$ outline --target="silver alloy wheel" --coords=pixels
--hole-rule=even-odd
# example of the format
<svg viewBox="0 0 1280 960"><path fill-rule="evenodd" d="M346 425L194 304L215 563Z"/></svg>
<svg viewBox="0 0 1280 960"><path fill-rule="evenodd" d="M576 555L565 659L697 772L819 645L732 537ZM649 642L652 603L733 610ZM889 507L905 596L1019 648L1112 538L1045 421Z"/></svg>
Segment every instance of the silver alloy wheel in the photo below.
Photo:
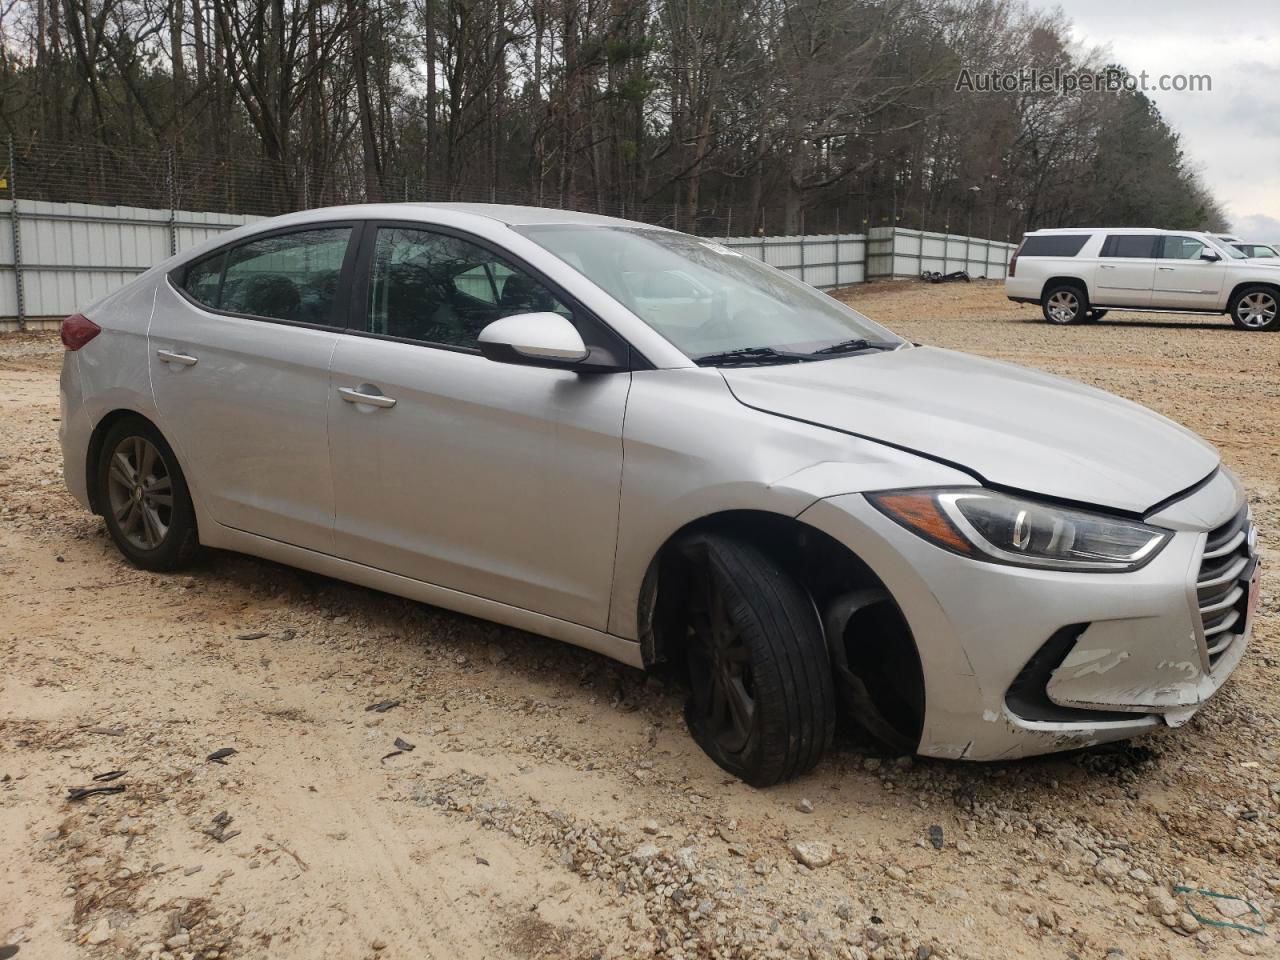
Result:
<svg viewBox="0 0 1280 960"><path fill-rule="evenodd" d="M108 470L108 494L112 515L121 533L130 544L144 550L155 550L165 541L172 520L173 506L172 482L167 464L156 446L146 438L136 435L123 438L111 454Z"/></svg>
<svg viewBox="0 0 1280 960"><path fill-rule="evenodd" d="M1056 292L1050 297L1047 305L1050 318L1057 323L1072 323L1078 315L1080 308L1079 298L1068 290L1061 290Z"/></svg>
<svg viewBox="0 0 1280 960"><path fill-rule="evenodd" d="M1274 296L1263 291L1256 291L1241 298L1236 307L1236 317L1242 325L1251 328L1259 328L1266 327L1274 321L1277 315L1277 301Z"/></svg>

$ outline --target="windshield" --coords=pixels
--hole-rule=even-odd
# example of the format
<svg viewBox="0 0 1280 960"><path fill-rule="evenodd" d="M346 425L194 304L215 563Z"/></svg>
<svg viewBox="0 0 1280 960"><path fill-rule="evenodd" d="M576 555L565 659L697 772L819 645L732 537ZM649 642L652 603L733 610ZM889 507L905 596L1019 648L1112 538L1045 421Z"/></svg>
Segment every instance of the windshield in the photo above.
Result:
<svg viewBox="0 0 1280 960"><path fill-rule="evenodd" d="M748 352L765 363L759 355L769 351L775 359L825 359L842 351L828 349L841 345L855 352L864 341L867 348L897 348L906 342L857 312L804 283L714 241L659 229L601 226L555 225L523 227L521 232L597 284L693 360L717 360L727 354Z"/></svg>
<svg viewBox="0 0 1280 960"><path fill-rule="evenodd" d="M1212 245L1217 249L1225 253L1230 257L1234 259L1248 259L1247 255L1230 243L1219 241L1215 238L1210 238L1216 242Z"/></svg>

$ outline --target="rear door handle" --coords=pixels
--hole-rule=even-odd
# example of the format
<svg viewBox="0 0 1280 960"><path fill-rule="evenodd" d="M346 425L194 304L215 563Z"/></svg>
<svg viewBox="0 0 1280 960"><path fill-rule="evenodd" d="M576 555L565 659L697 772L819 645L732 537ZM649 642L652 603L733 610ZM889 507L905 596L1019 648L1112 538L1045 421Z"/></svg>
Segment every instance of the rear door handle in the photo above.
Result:
<svg viewBox="0 0 1280 960"><path fill-rule="evenodd" d="M395 406L397 402L394 398L378 394L362 392L359 388L340 387L337 391L343 400L351 403L364 404L381 408L390 408Z"/></svg>
<svg viewBox="0 0 1280 960"><path fill-rule="evenodd" d="M1157 268L1160 271L1166 271L1171 272L1175 270L1175 268L1170 266L1161 266Z"/></svg>
<svg viewBox="0 0 1280 960"><path fill-rule="evenodd" d="M156 354L163 362L176 364L186 367L194 366L198 362L198 358L168 350L158 349Z"/></svg>

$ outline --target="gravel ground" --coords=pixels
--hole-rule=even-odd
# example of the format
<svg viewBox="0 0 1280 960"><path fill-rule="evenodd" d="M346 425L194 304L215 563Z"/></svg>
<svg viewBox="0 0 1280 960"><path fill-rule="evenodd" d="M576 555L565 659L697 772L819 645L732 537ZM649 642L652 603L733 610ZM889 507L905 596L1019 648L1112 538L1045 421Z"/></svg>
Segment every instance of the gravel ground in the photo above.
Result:
<svg viewBox="0 0 1280 960"><path fill-rule="evenodd" d="M1186 726L1129 745L1007 764L968 765L885 755L845 738L817 772L793 784L759 792L730 779L693 748L682 726L680 690L581 650L250 558L211 552L183 577L132 570L62 487L56 435L59 346L53 336L0 337L0 845L0 944L17 945L19 957L303 958L688 957L904 958L1165 958L1280 954L1272 924L1280 904L1280 750L1277 746L1280 600L1280 336L1236 333L1225 320L1117 318L1063 330L1038 323L1033 308L1008 305L997 285L887 284L850 290L849 301L909 337L1068 374L1154 407L1214 441L1251 490L1267 572L1253 646L1231 683ZM68 802L67 787L123 786L125 791ZM1177 885L1222 892L1242 900L1182 894ZM1264 928L1260 936L1202 920Z"/></svg>

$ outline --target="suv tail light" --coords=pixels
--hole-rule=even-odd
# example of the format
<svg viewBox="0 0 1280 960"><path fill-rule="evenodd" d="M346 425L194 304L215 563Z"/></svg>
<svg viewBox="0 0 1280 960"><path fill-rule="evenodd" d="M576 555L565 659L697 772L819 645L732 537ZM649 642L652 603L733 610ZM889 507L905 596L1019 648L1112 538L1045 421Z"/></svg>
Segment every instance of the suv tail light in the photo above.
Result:
<svg viewBox="0 0 1280 960"><path fill-rule="evenodd" d="M1019 245L1014 252L1008 266L1008 276L1012 278L1016 276L1016 270L1018 257L1025 243L1025 239Z"/></svg>
<svg viewBox="0 0 1280 960"><path fill-rule="evenodd" d="M66 317L61 325L60 332L61 341L68 350L75 351L84 346L101 332L101 328L82 314L76 314Z"/></svg>

